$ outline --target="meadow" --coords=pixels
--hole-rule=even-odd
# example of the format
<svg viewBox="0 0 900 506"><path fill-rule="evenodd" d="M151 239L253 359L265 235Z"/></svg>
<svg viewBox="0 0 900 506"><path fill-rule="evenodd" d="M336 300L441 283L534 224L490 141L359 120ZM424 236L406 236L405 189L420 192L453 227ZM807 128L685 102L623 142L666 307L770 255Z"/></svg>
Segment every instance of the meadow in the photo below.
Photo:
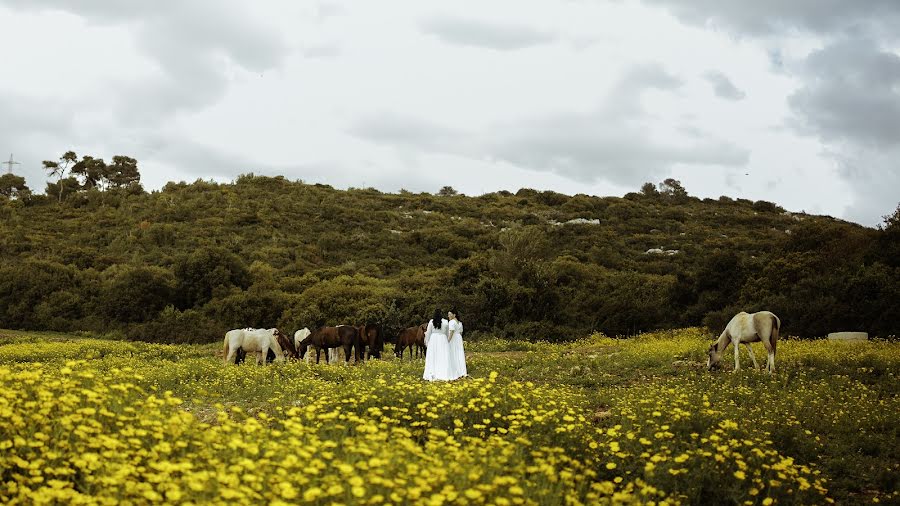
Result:
<svg viewBox="0 0 900 506"><path fill-rule="evenodd" d="M619 340L597 335L562 345L490 339L467 343L470 378L448 384L421 381L422 361L390 358L353 367L292 362L265 367L221 365L221 345L166 345L116 341L69 334L0 331L0 502L7 504L145 504L149 503L318 504L809 504L900 503L899 343L880 341L853 344L789 339L780 342L775 375L752 370L745 351L740 373L705 371L705 350L712 338L699 329L682 329Z"/></svg>

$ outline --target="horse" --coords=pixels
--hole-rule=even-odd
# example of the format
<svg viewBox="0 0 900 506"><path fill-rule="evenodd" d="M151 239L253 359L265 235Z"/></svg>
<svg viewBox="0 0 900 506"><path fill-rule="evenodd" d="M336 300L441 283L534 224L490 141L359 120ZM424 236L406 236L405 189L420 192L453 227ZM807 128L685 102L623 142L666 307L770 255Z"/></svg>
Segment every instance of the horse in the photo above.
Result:
<svg viewBox="0 0 900 506"><path fill-rule="evenodd" d="M424 337L427 324L424 324L407 328L403 330L397 335L394 352L396 356L402 360L404 351L408 346L410 349L410 358L413 359L413 353L417 354L414 358L418 358L420 352L423 357L425 353L425 346Z"/></svg>
<svg viewBox="0 0 900 506"><path fill-rule="evenodd" d="M288 335L275 329L277 331L276 336L277 341L280 346L285 354L294 359L300 359L295 343L288 336Z"/></svg>
<svg viewBox="0 0 900 506"><path fill-rule="evenodd" d="M224 361L225 365L236 363L235 358L239 352L256 354L256 363L265 365L267 360L269 351L273 351L275 355L274 361L284 361L284 355L278 338L281 333L277 328L265 329L256 329L246 328L230 330L225 334L224 343Z"/></svg>
<svg viewBox="0 0 900 506"><path fill-rule="evenodd" d="M277 331L275 336L277 341L285 355L298 360L299 355L293 342L288 337L286 334L277 329L273 329ZM236 354L234 364L237 365L245 361L246 353L242 348L238 348ZM274 350L270 348L266 357L266 362L271 363L275 361L276 357ZM246 330L253 330L251 329L243 329Z"/></svg>
<svg viewBox="0 0 900 506"><path fill-rule="evenodd" d="M722 354L730 344L734 344L735 371L740 370L739 355L739 346L742 342L746 347L752 359L754 368L759 368L750 344L761 340L767 351L767 360L766 369L770 374L774 372L776 347L781 325L780 319L774 314L768 311L762 311L750 314L741 311L731 319L718 339L712 343L707 352L708 356L707 366L708 370L719 367Z"/></svg>
<svg viewBox="0 0 900 506"><path fill-rule="evenodd" d="M298 352L298 358L302 358L299 352L301 342L312 333L308 328L305 327L296 331L294 334L294 344L295 348Z"/></svg>
<svg viewBox="0 0 900 506"><path fill-rule="evenodd" d="M369 358L380 358L384 347L384 343L383 330L380 324L369 323L358 327L358 346L357 361L361 358L365 360Z"/></svg>
<svg viewBox="0 0 900 506"><path fill-rule="evenodd" d="M320 358L320 352L324 349L326 352L326 363L330 362L327 351L332 348L342 347L345 352L345 361L349 362L351 350L359 342L359 335L358 328L347 325L341 325L336 327L321 327L312 332L299 343L298 352L301 359L305 356L309 346L313 346L316 350L316 362L318 365ZM357 349L357 356L360 354Z"/></svg>

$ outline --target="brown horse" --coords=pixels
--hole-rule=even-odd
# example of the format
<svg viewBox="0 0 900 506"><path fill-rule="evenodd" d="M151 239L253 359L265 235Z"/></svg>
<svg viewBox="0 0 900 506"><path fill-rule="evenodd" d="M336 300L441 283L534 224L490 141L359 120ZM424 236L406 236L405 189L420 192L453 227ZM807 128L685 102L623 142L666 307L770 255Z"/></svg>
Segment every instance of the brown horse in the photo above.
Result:
<svg viewBox="0 0 900 506"><path fill-rule="evenodd" d="M357 328L358 334L357 360L363 359L366 360L370 358L381 358L384 346L384 341L383 330L380 324L374 323L370 323Z"/></svg>
<svg viewBox="0 0 900 506"><path fill-rule="evenodd" d="M403 359L403 353L406 348L410 348L410 359L414 358L413 354L416 354L415 358L418 358L420 351L423 358L425 354L425 346L424 337L427 324L423 324L414 327L410 327L401 331L396 340L394 353L399 359Z"/></svg>
<svg viewBox="0 0 900 506"><path fill-rule="evenodd" d="M356 327L345 325L334 327L321 327L317 329L300 342L298 349L299 358L303 359L310 345L314 347L316 351L316 363L318 364L320 360L320 352L325 349L325 359L328 364L328 349L342 347L345 353L345 361L349 362L351 354L351 350L359 342L359 333Z"/></svg>

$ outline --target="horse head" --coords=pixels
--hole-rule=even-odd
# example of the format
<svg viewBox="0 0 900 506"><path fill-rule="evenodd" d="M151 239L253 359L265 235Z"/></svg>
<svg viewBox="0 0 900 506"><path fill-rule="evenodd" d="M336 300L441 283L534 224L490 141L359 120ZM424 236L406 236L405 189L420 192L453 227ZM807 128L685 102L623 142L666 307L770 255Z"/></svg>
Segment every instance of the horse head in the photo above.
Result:
<svg viewBox="0 0 900 506"><path fill-rule="evenodd" d="M721 360L723 352L718 350L718 341L714 341L710 346L707 351L708 358L707 363L707 369L711 371L715 369L719 369L722 367Z"/></svg>

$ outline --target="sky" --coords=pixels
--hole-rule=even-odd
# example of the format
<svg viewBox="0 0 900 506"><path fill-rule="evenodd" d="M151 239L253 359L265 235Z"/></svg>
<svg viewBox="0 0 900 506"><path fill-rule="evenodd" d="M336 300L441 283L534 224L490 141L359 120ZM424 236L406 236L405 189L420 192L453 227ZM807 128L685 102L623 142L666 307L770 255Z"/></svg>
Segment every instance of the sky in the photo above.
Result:
<svg viewBox="0 0 900 506"><path fill-rule="evenodd" d="M146 189L160 189L167 181L230 180L249 172L335 186L435 192L446 185L468 195L523 188L605 196L637 191L643 183L675 178L695 197L765 199L792 211L824 214L875 227L900 204L900 29L900 0L509 0L440 2L419 0L348 1L233 0L0 0L0 159L13 155L32 190L43 191L47 178L40 161L57 159L67 150L108 160L117 154L137 158Z"/></svg>

